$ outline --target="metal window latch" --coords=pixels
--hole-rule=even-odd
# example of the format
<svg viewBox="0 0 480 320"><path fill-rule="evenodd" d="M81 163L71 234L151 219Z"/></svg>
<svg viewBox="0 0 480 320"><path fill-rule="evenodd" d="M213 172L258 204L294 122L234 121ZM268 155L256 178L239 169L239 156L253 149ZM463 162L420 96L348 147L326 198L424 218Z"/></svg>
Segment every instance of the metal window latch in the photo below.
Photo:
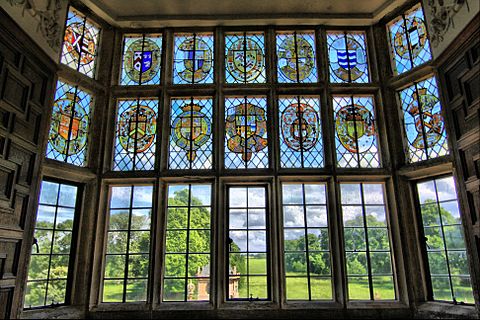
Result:
<svg viewBox="0 0 480 320"><path fill-rule="evenodd" d="M424 237L424 241L428 249L431 249L430 245L428 243L428 237Z"/></svg>
<svg viewBox="0 0 480 320"><path fill-rule="evenodd" d="M32 246L35 245L36 247L36 253L39 253L39 247L37 238L34 237L33 240Z"/></svg>
<svg viewBox="0 0 480 320"><path fill-rule="evenodd" d="M259 301L259 297L257 295L257 298L253 298L253 294L250 294L249 302L250 301L251 302L255 301Z"/></svg>

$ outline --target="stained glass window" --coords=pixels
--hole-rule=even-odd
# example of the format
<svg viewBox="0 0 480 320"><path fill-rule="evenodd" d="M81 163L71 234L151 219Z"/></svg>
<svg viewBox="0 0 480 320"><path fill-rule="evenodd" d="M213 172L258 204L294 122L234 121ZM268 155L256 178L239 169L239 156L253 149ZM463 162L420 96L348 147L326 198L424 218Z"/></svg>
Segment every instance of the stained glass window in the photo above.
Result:
<svg viewBox="0 0 480 320"><path fill-rule="evenodd" d="M281 153L280 158L281 166L285 168L314 168L323 167L324 163L322 135L320 117L320 103L318 98L305 96L294 96L292 97L279 97L279 104L280 134L280 149Z"/></svg>
<svg viewBox="0 0 480 320"><path fill-rule="evenodd" d="M70 262L73 234L78 187L77 186L47 181L42 181L34 235L34 244L28 271L28 278L24 306L28 308L67 303L69 299L67 295L67 285L70 268Z"/></svg>
<svg viewBox="0 0 480 320"><path fill-rule="evenodd" d="M445 155L449 153L444 120L441 113L442 109L435 77L431 77L423 81L421 81L399 92L403 113L403 120L406 138L408 144L406 152L408 161L411 163L434 158Z"/></svg>
<svg viewBox="0 0 480 320"><path fill-rule="evenodd" d="M157 126L158 100L148 100L138 99L136 100L121 100L118 103L117 122L114 161L113 169L122 171L135 170L153 170L155 163L156 134Z"/></svg>
<svg viewBox="0 0 480 320"><path fill-rule="evenodd" d="M269 164L268 159L267 118L267 102L265 97L246 97L227 97L225 100L225 128L226 132L225 141L225 167L228 169L267 168Z"/></svg>
<svg viewBox="0 0 480 320"><path fill-rule="evenodd" d="M124 35L123 54L123 60L120 85L152 85L160 83L161 57L162 49L162 36L153 34L145 34L141 35Z"/></svg>
<svg viewBox="0 0 480 320"><path fill-rule="evenodd" d="M388 24L388 28L389 34L392 63L395 74L401 74L414 68L428 61L432 58L423 11L420 4L418 4L404 14L398 17Z"/></svg>
<svg viewBox="0 0 480 320"><path fill-rule="evenodd" d="M327 208L326 195L326 187L322 184L282 184L282 191L284 238L284 260L286 283L286 300L332 300L333 296L332 273Z"/></svg>
<svg viewBox="0 0 480 320"><path fill-rule="evenodd" d="M177 33L174 38L175 43L174 56L174 61L173 84L198 84L213 83L214 55L214 38L212 33Z"/></svg>
<svg viewBox="0 0 480 320"><path fill-rule="evenodd" d="M92 78L95 76L95 67L99 42L100 29L89 19L84 15L72 7L70 7L66 24L61 60L62 63Z"/></svg>
<svg viewBox="0 0 480 320"><path fill-rule="evenodd" d="M330 82L335 83L369 83L369 73L366 40L366 36L364 32L350 32L327 32L327 39L329 63L330 75Z"/></svg>
<svg viewBox="0 0 480 320"><path fill-rule="evenodd" d="M266 203L267 197L266 187L260 186L230 186L228 189L228 218L227 222L228 228L228 283L227 300L266 300L270 298L269 282L270 278L269 263L268 226L267 207Z"/></svg>
<svg viewBox="0 0 480 320"><path fill-rule="evenodd" d="M211 239L211 185L189 185L168 185L168 194L166 236L166 250L164 262L165 268L163 283L163 301L210 301Z"/></svg>
<svg viewBox="0 0 480 320"><path fill-rule="evenodd" d="M226 50L226 83L265 83L266 79L265 72L265 58L264 37L263 33L244 32L242 33L229 33L225 36Z"/></svg>
<svg viewBox="0 0 480 320"><path fill-rule="evenodd" d="M422 216L425 245L431 282L431 288L434 300L438 300L469 303L474 303L468 265L467 254L459 207L456 194L454 177L450 176L426 181L417 184L418 199Z"/></svg>
<svg viewBox="0 0 480 320"><path fill-rule="evenodd" d="M384 189L382 184L341 183L341 196L345 255L348 295L348 300L392 300L396 298L396 294L389 234L389 226L384 199Z"/></svg>
<svg viewBox="0 0 480 320"><path fill-rule="evenodd" d="M89 128L90 124L90 117L93 100L90 94L82 90L77 86L73 86L58 80L53 109L46 155L48 158L79 166L86 166Z"/></svg>
<svg viewBox="0 0 480 320"><path fill-rule="evenodd" d="M296 31L292 32L280 32L276 34L277 68L278 82L283 83L313 83L317 81L317 71L315 53L315 33L312 31L305 31L299 32Z"/></svg>
<svg viewBox="0 0 480 320"><path fill-rule="evenodd" d="M213 102L212 98L207 98L192 97L188 98L177 98L171 99L170 141L169 152L169 169L211 169L213 157L212 152L212 106Z"/></svg>
<svg viewBox="0 0 480 320"><path fill-rule="evenodd" d="M373 97L369 96L334 96L333 101L335 120L337 163L337 167L348 168L375 168L380 166L377 138L377 132L374 107Z"/></svg>
<svg viewBox="0 0 480 320"><path fill-rule="evenodd" d="M102 302L119 302L146 301L147 297L150 254L150 236L152 209L153 189L151 185L134 185L130 186L119 186L111 187L110 191L111 195L109 207L106 250L103 275Z"/></svg>

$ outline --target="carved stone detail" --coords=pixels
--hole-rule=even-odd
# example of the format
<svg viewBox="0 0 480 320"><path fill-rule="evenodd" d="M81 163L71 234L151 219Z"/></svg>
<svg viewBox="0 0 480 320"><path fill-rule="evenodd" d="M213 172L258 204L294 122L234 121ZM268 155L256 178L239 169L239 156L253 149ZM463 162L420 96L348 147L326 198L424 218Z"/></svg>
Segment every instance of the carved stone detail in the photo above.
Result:
<svg viewBox="0 0 480 320"><path fill-rule="evenodd" d="M444 36L450 28L450 27L455 28L453 18L461 9L466 3L468 12L469 11L468 0L428 0L428 4L432 18L430 22L431 31L430 35L430 39L433 46L436 47L444 40Z"/></svg>
<svg viewBox="0 0 480 320"><path fill-rule="evenodd" d="M40 31L42 35L46 40L49 46L54 49L60 49L61 40L61 34L62 26L58 23L59 17L59 13L62 8L61 1L59 0L7 0L11 6L23 6L22 13L24 17L26 12L38 20L37 31Z"/></svg>

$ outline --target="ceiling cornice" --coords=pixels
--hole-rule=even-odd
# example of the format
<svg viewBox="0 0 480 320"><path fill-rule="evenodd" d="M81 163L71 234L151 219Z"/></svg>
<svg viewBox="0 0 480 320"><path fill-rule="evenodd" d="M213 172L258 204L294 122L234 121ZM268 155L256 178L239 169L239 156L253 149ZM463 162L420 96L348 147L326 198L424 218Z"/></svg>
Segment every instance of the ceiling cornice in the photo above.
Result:
<svg viewBox="0 0 480 320"><path fill-rule="evenodd" d="M214 26L263 25L319 25L340 26L344 25L359 26L371 25L376 23L385 15L409 0L388 0L384 2L371 13L353 13L349 12L339 13L313 12L271 13L267 14L262 13L240 14L162 14L140 15L118 15L114 12L105 4L103 0L81 0L81 2L87 6L99 16L114 27L123 28L152 28L171 27Z"/></svg>

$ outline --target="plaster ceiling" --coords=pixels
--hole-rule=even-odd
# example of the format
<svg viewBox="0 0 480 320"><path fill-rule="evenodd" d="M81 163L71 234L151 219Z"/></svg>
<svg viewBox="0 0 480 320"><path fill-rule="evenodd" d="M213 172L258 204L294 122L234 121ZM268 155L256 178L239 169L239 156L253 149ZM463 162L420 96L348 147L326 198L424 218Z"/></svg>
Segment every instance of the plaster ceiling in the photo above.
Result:
<svg viewBox="0 0 480 320"><path fill-rule="evenodd" d="M279 25L294 24L359 25L367 25L375 23L387 13L406 2L406 0L79 0L108 22L118 27L130 28L141 27L194 26L229 25L264 25L268 24Z"/></svg>

